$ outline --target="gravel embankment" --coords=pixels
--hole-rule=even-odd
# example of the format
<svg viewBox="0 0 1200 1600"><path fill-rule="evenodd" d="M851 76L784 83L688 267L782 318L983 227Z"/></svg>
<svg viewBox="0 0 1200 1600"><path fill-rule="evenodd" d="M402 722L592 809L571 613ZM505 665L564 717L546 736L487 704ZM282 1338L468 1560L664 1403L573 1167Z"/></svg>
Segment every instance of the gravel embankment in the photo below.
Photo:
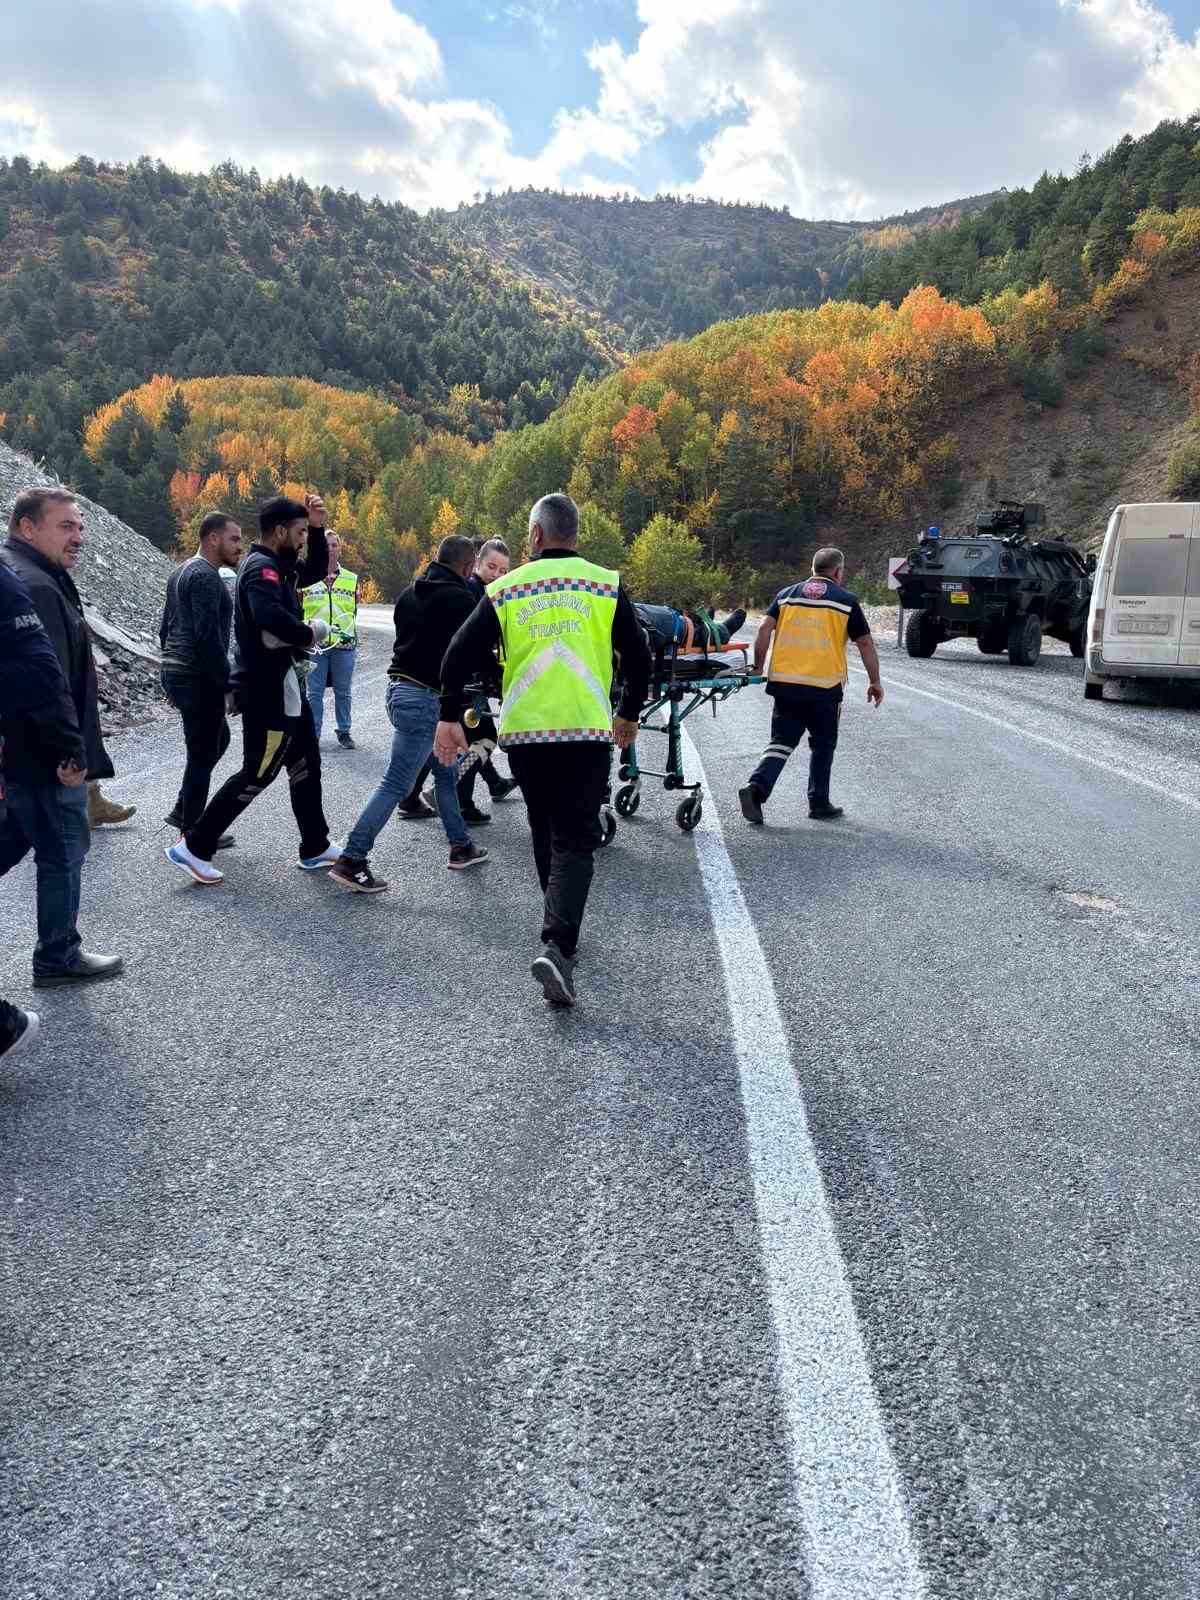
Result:
<svg viewBox="0 0 1200 1600"><path fill-rule="evenodd" d="M78 496L88 537L73 576L91 620L99 619L93 631L99 677L102 718L107 731L149 720L164 707L154 662L157 651L157 631L167 578L173 565L167 556L104 508L84 496ZM55 485L61 480L40 468L28 457L0 442L0 518L5 529L14 500L25 489ZM113 639L113 627L128 637L128 650Z"/></svg>

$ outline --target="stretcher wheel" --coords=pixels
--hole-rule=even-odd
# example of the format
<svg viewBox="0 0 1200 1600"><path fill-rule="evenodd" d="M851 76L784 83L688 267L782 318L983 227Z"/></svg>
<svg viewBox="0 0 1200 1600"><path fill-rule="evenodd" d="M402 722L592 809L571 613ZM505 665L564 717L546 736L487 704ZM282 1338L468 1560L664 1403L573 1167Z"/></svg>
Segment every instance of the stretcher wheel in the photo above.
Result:
<svg viewBox="0 0 1200 1600"><path fill-rule="evenodd" d="M617 820L611 808L606 807L602 810L600 819L602 831L601 846L606 847L611 844L617 833Z"/></svg>
<svg viewBox="0 0 1200 1600"><path fill-rule="evenodd" d="M698 795L681 802L676 811L676 823L682 831L692 831L700 822L702 815L702 801Z"/></svg>
<svg viewBox="0 0 1200 1600"><path fill-rule="evenodd" d="M640 785L632 782L621 787L616 793L614 802L616 811L621 817L631 817L638 811L641 796Z"/></svg>

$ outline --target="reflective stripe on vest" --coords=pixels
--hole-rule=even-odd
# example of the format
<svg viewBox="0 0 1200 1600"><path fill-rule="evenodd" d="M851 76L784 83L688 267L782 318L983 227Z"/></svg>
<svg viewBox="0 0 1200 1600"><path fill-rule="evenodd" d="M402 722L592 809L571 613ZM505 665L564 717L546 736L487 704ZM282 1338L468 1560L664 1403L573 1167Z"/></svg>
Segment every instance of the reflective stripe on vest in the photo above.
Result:
<svg viewBox="0 0 1200 1600"><path fill-rule="evenodd" d="M350 646L357 643L356 615L357 575L345 568L340 568L331 588L324 580L301 590L305 622L310 623L318 617L329 624L329 644Z"/></svg>
<svg viewBox="0 0 1200 1600"><path fill-rule="evenodd" d="M574 556L534 561L494 581L486 590L494 606L502 638L504 677L498 735L500 746L578 741L611 741L612 631L620 575Z"/></svg>
<svg viewBox="0 0 1200 1600"><path fill-rule="evenodd" d="M832 598L819 581L801 586L800 592L779 601L779 614L768 673L768 681L830 688L844 684L848 677L846 653L851 604Z"/></svg>

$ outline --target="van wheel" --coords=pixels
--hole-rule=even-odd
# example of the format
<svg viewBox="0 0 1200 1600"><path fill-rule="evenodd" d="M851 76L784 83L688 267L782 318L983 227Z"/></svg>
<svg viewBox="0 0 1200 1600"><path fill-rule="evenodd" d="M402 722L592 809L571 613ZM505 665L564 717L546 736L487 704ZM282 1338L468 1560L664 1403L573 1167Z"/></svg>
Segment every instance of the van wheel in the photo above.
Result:
<svg viewBox="0 0 1200 1600"><path fill-rule="evenodd" d="M1007 651L1011 665L1031 666L1036 663L1041 653L1042 635L1041 622L1036 614L1030 613L1015 620L1009 628Z"/></svg>
<svg viewBox="0 0 1200 1600"><path fill-rule="evenodd" d="M1078 659L1083 657L1085 653L1085 627L1081 625L1071 632L1069 645L1072 656Z"/></svg>
<svg viewBox="0 0 1200 1600"><path fill-rule="evenodd" d="M923 659L933 657L938 641L935 624L932 624L923 611L917 611L908 621L905 632L905 647L910 657Z"/></svg>
<svg viewBox="0 0 1200 1600"><path fill-rule="evenodd" d="M1086 700L1099 701L1103 700L1103 682L1094 683L1090 681L1085 681L1084 688L1084 696Z"/></svg>

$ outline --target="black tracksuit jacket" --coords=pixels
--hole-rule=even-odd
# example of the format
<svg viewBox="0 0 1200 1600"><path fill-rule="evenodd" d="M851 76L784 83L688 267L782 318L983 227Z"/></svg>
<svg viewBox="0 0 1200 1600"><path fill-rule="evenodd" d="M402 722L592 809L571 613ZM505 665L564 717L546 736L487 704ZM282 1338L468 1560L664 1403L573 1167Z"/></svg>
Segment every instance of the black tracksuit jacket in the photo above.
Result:
<svg viewBox="0 0 1200 1600"><path fill-rule="evenodd" d="M231 681L242 713L273 728L281 728L284 723L284 680L290 667L314 642L313 630L303 621L303 604L297 589L325 579L329 559L325 530L309 525L306 558L292 563L259 543L253 545L239 568L234 614L238 662ZM269 649L261 640L264 630L285 641L290 648Z"/></svg>

